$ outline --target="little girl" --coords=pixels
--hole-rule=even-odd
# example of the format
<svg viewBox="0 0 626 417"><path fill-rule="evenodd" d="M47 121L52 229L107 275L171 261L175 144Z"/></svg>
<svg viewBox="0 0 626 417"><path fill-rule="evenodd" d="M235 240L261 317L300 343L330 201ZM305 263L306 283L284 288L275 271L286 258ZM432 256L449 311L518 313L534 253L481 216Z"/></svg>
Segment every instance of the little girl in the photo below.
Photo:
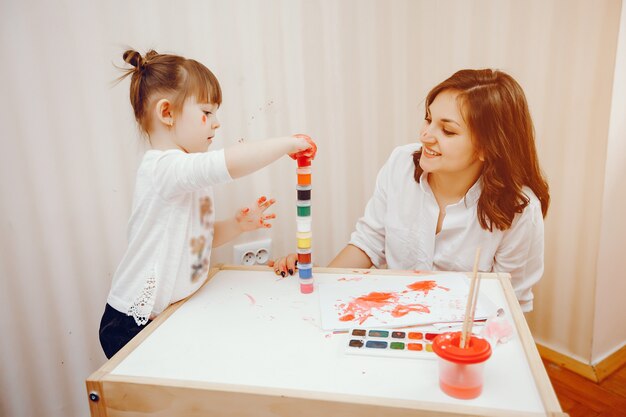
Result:
<svg viewBox="0 0 626 417"><path fill-rule="evenodd" d="M243 232L271 226L267 221L274 218L274 214L265 214L265 210L274 203L273 199L260 198L254 207L240 210L234 218L218 222L214 221L213 185L227 182L251 173L288 154L293 158L300 156L314 157L316 150L314 142L305 135L275 138L253 143L241 143L226 149L207 152L219 125L216 113L222 101L220 84L212 72L199 62L179 56L150 51L143 57L133 49L123 53L124 61L132 66L118 80L131 76L130 99L137 122L148 138L152 149L146 152L138 170L131 217L129 221L128 248L114 276L99 330L100 341L106 355L109 359L169 305L194 293L206 280L212 247L224 244Z"/></svg>

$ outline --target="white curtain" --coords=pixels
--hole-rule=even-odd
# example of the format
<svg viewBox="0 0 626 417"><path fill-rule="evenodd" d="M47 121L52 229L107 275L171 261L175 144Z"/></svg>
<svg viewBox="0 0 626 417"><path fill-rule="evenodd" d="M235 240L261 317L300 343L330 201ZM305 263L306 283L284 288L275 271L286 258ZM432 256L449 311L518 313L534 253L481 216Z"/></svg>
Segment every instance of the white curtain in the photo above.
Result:
<svg viewBox="0 0 626 417"><path fill-rule="evenodd" d="M525 88L537 129L540 158L551 185L553 204L546 225L546 275L537 290L536 312L530 318L535 336L556 349L583 358L589 358L593 307L584 307L588 300L593 304L595 258L586 256L598 246L604 163L620 1L410 0L354 0L108 1L104 2L4 0L0 1L0 136L0 325L0 416L84 416L89 414L84 379L105 362L96 335L112 275L126 246L125 236L137 164L145 146L136 128L128 98L128 81L113 86L125 47L175 53L196 59L212 69L222 84L224 100L218 114L221 124L214 148L228 146L243 138L249 141L285 134L306 133L316 139L320 149L313 166L313 253L315 264L325 265L345 244L372 191L377 172L394 147L415 141L423 116L423 99L430 88L460 68L494 67L510 72ZM275 227L239 238L235 243L271 236L275 255L293 252L295 245L295 164L287 157L252 175L216 189L217 218L225 218L263 194L277 198ZM231 245L214 250L213 262L232 263Z"/></svg>

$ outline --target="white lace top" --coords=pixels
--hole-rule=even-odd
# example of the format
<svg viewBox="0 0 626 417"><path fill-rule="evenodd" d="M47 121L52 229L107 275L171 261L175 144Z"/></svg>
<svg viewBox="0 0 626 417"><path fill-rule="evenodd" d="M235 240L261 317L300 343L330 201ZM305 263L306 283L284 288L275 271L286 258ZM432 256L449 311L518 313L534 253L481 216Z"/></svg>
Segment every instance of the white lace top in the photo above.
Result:
<svg viewBox="0 0 626 417"><path fill-rule="evenodd" d="M128 248L113 278L112 285L107 301L115 309L133 317L138 325L144 325L151 316L156 316L170 304L188 296L197 290L205 280L207 275L213 237L214 214L212 185L232 181L227 169L223 150L190 154L177 150L158 151L152 150L146 152L138 170L131 216L128 227Z"/></svg>

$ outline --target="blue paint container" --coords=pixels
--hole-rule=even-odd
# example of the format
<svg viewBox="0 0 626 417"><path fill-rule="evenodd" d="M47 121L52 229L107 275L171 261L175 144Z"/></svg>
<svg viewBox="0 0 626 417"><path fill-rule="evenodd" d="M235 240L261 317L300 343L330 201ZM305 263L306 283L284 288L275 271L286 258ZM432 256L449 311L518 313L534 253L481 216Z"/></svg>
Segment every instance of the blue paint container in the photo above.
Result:
<svg viewBox="0 0 626 417"><path fill-rule="evenodd" d="M299 277L302 278L312 278L312 269L311 264L299 264L298 267Z"/></svg>

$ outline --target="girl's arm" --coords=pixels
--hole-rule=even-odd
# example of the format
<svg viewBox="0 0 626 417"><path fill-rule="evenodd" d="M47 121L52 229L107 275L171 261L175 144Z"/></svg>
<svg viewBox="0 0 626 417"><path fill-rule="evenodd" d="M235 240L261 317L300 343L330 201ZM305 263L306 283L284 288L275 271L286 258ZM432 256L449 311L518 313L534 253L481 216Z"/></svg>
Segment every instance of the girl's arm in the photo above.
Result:
<svg viewBox="0 0 626 417"><path fill-rule="evenodd" d="M240 228L238 223L234 217L230 219L215 222L214 227L214 233L212 247L218 247L234 239L239 236L243 232Z"/></svg>
<svg viewBox="0 0 626 417"><path fill-rule="evenodd" d="M158 156L153 169L155 188L164 199L174 198L182 194L194 191L218 184L228 182L234 179L251 173L271 163L286 154L295 159L302 156L314 158L316 150L316 145L308 136L302 135L263 140L258 142L239 144L229 148L213 151L186 154L179 150L169 150Z"/></svg>
<svg viewBox="0 0 626 417"><path fill-rule="evenodd" d="M314 157L316 149L315 145L310 139L306 139L302 136L298 137L291 136L268 139L254 142L247 142L224 149L227 169L230 175L233 179L245 176L268 165L287 153L291 155L302 152L307 156Z"/></svg>
<svg viewBox="0 0 626 417"><path fill-rule="evenodd" d="M328 267L355 268L361 268L366 269L370 268L373 264L365 252L356 246L348 244L330 263Z"/></svg>

